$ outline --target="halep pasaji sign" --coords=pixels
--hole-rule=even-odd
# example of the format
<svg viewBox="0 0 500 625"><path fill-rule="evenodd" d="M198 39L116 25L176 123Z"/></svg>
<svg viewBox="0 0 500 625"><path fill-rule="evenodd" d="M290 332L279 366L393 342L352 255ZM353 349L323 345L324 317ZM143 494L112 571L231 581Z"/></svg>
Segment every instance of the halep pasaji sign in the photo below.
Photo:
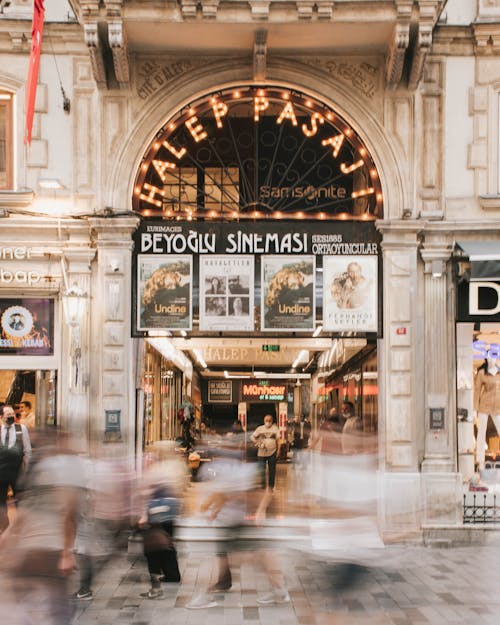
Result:
<svg viewBox="0 0 500 625"><path fill-rule="evenodd" d="M176 112L158 131L144 154L135 180L133 194L133 209L145 217L158 216L168 219L233 219L262 217L307 219L354 218L381 218L383 214L381 182L373 160L359 135L340 115L318 100L298 91L277 87L248 85L207 94Z"/></svg>

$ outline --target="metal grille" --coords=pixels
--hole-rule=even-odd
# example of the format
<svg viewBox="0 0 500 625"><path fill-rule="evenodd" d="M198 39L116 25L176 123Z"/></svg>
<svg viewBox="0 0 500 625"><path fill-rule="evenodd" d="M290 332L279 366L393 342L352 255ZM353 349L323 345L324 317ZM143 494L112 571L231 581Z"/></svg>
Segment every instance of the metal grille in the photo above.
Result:
<svg viewBox="0 0 500 625"><path fill-rule="evenodd" d="M491 496L489 493L476 493L472 494L472 503L470 493L469 496L464 495L464 513L463 520L464 524L479 524L500 523L500 502L496 495Z"/></svg>

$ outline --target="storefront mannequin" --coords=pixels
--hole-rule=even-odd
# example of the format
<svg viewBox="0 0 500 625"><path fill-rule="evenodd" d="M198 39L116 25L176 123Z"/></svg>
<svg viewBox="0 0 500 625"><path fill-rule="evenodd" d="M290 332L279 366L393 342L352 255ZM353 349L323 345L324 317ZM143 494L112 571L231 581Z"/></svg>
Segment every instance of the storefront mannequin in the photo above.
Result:
<svg viewBox="0 0 500 625"><path fill-rule="evenodd" d="M476 458L479 470L484 469L485 463L486 434L488 419L490 415L498 433L500 434L500 360L495 358L488 358L486 367L481 367L476 374L475 384L474 407L477 413L477 419L478 429L476 445Z"/></svg>

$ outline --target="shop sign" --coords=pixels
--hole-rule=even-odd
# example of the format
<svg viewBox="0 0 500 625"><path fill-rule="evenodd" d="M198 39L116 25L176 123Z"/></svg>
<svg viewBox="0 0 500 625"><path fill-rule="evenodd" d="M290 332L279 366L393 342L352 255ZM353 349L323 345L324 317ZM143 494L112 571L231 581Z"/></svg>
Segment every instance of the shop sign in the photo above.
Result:
<svg viewBox="0 0 500 625"><path fill-rule="evenodd" d="M54 334L54 300L49 298L2 298L0 302L0 354L25 355L51 355L55 352L53 348Z"/></svg>
<svg viewBox="0 0 500 625"><path fill-rule="evenodd" d="M242 384L242 401L254 402L259 401L281 401L285 400L287 387L285 383L279 382L271 382L262 380L261 382L255 383L251 382Z"/></svg>
<svg viewBox="0 0 500 625"><path fill-rule="evenodd" d="M216 403L232 403L232 380L208 380L208 401Z"/></svg>
<svg viewBox="0 0 500 625"><path fill-rule="evenodd" d="M500 321L500 283L488 281L459 282L457 289L457 321Z"/></svg>

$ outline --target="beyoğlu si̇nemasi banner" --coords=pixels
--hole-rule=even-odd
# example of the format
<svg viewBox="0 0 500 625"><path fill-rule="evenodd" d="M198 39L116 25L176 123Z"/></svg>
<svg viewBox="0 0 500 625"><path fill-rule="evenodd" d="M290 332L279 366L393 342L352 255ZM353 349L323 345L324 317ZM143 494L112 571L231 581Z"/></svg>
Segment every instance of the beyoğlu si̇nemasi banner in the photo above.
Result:
<svg viewBox="0 0 500 625"><path fill-rule="evenodd" d="M2 298L0 302L0 354L25 355L51 355L55 352L53 346L54 336L54 300L50 298Z"/></svg>
<svg viewBox="0 0 500 625"><path fill-rule="evenodd" d="M313 330L316 312L325 306L329 331L377 332L380 282L377 278L380 236L371 222L262 222L250 223L143 221L135 235L134 258L138 273L135 298L139 311L136 315L138 332L149 328L188 329L187 319L176 325L167 317L164 326L156 314L149 322L144 317L144 280L140 275L144 267L155 267L182 257L192 259L191 306L199 316L201 331L254 331L258 314L262 330L289 332ZM366 298L344 297L356 278L342 282L342 274L347 274L353 256L369 279ZM287 274L291 285L294 281L292 264L300 275L287 297L290 301L277 308L272 301L280 279ZM243 290L238 294L231 292L231 287Z"/></svg>

